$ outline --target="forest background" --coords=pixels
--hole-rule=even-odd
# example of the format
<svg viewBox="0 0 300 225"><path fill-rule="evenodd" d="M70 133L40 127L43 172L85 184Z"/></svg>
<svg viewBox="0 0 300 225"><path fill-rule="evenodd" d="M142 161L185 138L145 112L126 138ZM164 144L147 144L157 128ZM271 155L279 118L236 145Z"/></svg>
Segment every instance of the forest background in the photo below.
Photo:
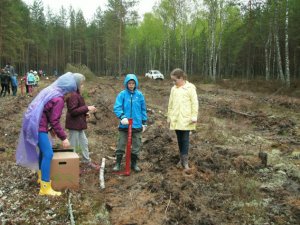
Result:
<svg viewBox="0 0 300 225"><path fill-rule="evenodd" d="M54 13L50 10L45 10L42 2L37 0L31 5L26 5L22 0L0 0L1 4L0 13L0 66L10 62L20 75L31 69L43 69L48 74L53 74L54 69L62 73L68 64L85 65L96 75L108 75L119 76L129 72L142 75L150 69L158 69L167 74L176 67L180 67L190 74L211 80L239 78L251 80L252 79L278 80L289 86L300 77L300 0L162 0L153 8L153 12L147 13L140 19L137 12L132 9L137 4L137 0L109 0L105 9L95 8L95 14L89 22L85 19L81 10L76 11L71 6L67 9L62 6L58 14Z"/></svg>

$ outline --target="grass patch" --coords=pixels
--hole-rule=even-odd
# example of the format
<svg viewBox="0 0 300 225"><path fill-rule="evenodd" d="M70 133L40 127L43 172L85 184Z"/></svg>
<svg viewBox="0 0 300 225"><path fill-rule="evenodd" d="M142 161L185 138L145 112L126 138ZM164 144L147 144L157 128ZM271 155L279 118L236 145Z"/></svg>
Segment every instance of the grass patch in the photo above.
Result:
<svg viewBox="0 0 300 225"><path fill-rule="evenodd" d="M227 191L229 191L231 196L232 196L230 201L226 201L225 204L230 213L234 215L234 217L239 217L241 224L262 224L266 222L267 208L269 204L270 200L264 198L263 194L260 191L260 187L261 183L254 178L248 177L238 173L230 174L224 181L227 187Z"/></svg>

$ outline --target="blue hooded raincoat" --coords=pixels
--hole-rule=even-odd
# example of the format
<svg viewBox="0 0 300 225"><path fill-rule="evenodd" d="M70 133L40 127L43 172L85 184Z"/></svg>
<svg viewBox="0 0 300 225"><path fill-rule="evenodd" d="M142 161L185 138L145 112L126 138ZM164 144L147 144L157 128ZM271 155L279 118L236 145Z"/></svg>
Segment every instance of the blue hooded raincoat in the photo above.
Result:
<svg viewBox="0 0 300 225"><path fill-rule="evenodd" d="M125 76L124 85L125 89L119 93L116 99L114 106L114 112L117 117L121 120L124 118L131 118L133 119L133 123L132 128L136 130L142 130L142 125L146 125L147 119L146 105L144 97L142 93L138 89L138 80L135 74L129 74ZM127 85L130 80L134 80L135 82L135 88L132 93L128 88L128 85ZM119 127L119 129L123 130L128 128L128 125L122 125L120 122Z"/></svg>

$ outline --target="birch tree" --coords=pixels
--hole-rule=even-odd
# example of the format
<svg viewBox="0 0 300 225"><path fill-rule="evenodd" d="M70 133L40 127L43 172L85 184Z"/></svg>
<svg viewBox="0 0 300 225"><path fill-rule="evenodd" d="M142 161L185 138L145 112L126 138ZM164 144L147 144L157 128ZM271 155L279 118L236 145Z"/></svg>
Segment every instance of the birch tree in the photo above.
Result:
<svg viewBox="0 0 300 225"><path fill-rule="evenodd" d="M290 86L290 77L289 60L289 43L288 45L289 39L288 31L289 13L289 0L286 0L286 6L285 23L285 70L286 84L289 88Z"/></svg>
<svg viewBox="0 0 300 225"><path fill-rule="evenodd" d="M187 39L187 28L189 20L188 14L189 16L190 12L190 1L184 0L177 0L176 4L175 5L177 6L176 10L178 15L178 19L180 26L180 35L182 62L183 70L186 71L187 71L188 50Z"/></svg>
<svg viewBox="0 0 300 225"><path fill-rule="evenodd" d="M268 38L265 45L265 78L267 81L270 80L270 73L271 57L271 38L272 40L271 22L270 22Z"/></svg>
<svg viewBox="0 0 300 225"><path fill-rule="evenodd" d="M205 2L208 7L208 23L209 37L208 35L209 40L208 53L209 51L208 60L208 64L209 70L208 68L210 78L215 81L216 79L216 73L217 69L216 69L218 57L219 52L221 48L222 31L223 27L221 22L220 24L221 18L219 17L223 14L221 13L223 2L222 0L205 0ZM218 30L218 21L220 26L219 29L219 40L217 40Z"/></svg>
<svg viewBox="0 0 300 225"><path fill-rule="evenodd" d="M281 80L284 84L285 80L282 67L281 51L280 49L278 33L278 25L279 27L278 19L279 15L278 10L278 0L274 0L275 4L274 17L275 22L274 23L274 33L276 49L277 63L278 71L280 80Z"/></svg>

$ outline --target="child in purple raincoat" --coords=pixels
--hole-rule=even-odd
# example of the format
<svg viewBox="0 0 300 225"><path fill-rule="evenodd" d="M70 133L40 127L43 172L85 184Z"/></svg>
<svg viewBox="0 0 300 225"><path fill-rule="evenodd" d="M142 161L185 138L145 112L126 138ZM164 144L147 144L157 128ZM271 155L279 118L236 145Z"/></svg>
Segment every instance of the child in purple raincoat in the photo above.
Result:
<svg viewBox="0 0 300 225"><path fill-rule="evenodd" d="M72 73L68 72L60 77L53 83L38 94L30 104L24 115L19 141L16 153L16 160L19 165L32 169L37 170L39 169L38 174L39 176L38 183L40 183L40 195L54 195L58 196L62 193L54 191L51 186L50 175L50 167L53 154L52 145L48 135L49 125L56 135L62 142L63 148L68 148L70 144L66 134L60 123L60 119L62 114L65 98L67 94L77 90L76 82ZM36 148L38 145L39 151Z"/></svg>

